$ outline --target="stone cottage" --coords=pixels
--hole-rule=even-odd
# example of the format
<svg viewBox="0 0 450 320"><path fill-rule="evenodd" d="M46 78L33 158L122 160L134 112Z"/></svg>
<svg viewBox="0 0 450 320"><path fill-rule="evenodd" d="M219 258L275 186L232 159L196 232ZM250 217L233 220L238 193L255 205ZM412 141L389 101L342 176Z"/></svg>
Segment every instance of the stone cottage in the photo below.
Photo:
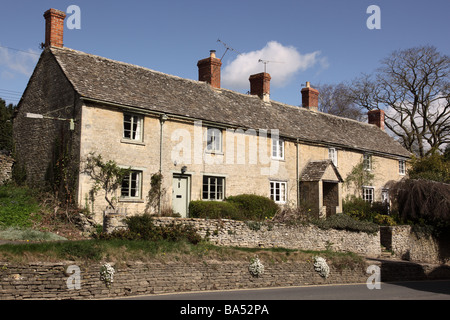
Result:
<svg viewBox="0 0 450 320"><path fill-rule="evenodd" d="M43 185L48 177L49 169L55 161L55 148L64 149L78 168L76 176L72 177L75 200L80 206L90 208L99 222L107 204L99 193L94 202L90 197L92 181L82 170L83 162L91 152L102 155L104 160L113 160L122 167L131 169L116 194L117 207L128 214L142 213L145 209L152 176L159 172L163 175L162 187L166 191L162 196L163 208L172 209L184 217L189 216L188 205L190 200L221 201L228 196L247 193L268 196L281 205L297 206L307 201L316 215L329 215L342 211L342 200L346 195L360 193L366 201L388 201L387 182L402 179L410 154L384 131L384 111L371 111L368 124L318 112L318 91L308 84L301 91L302 107L287 105L270 99L270 76L267 72L249 76L250 94L243 94L220 87L221 60L212 51L208 57L197 62L199 81L190 80L67 48L63 46L64 12L50 8L45 14L46 24L45 47L18 106L14 121L14 136L18 162L26 171L28 184ZM344 186L344 180L358 163L373 174L374 179L360 190Z"/></svg>

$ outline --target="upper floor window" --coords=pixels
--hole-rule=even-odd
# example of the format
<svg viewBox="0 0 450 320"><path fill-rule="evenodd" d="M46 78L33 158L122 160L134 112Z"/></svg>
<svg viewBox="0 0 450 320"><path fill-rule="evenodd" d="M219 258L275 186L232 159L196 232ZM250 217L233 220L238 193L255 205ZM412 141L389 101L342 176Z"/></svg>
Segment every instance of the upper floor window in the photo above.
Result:
<svg viewBox="0 0 450 320"><path fill-rule="evenodd" d="M368 154L364 154L363 159L363 169L367 171L371 171L372 169L372 155Z"/></svg>
<svg viewBox="0 0 450 320"><path fill-rule="evenodd" d="M123 129L124 127L123 133L123 137L124 139L128 139L136 141L142 141L143 118L142 116L128 114L124 114Z"/></svg>
<svg viewBox="0 0 450 320"><path fill-rule="evenodd" d="M272 158L275 159L284 160L284 141L280 139L278 139L272 138Z"/></svg>
<svg viewBox="0 0 450 320"><path fill-rule="evenodd" d="M405 175L406 173L406 161L402 160L399 160L399 174L401 175Z"/></svg>
<svg viewBox="0 0 450 320"><path fill-rule="evenodd" d="M208 128L207 131L207 151L214 152L222 152L222 130L215 128Z"/></svg>
<svg viewBox="0 0 450 320"><path fill-rule="evenodd" d="M328 152L329 154L329 158L333 163L337 168L338 163L337 152L338 151L334 148L329 148Z"/></svg>

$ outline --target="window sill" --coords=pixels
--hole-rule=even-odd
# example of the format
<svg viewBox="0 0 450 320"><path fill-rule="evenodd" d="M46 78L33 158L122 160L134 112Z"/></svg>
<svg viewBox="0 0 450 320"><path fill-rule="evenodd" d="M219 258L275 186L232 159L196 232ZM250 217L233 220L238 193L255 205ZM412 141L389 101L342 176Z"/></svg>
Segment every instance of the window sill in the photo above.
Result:
<svg viewBox="0 0 450 320"><path fill-rule="evenodd" d="M204 151L208 154L219 155L224 155L223 151L205 150L207 151Z"/></svg>
<svg viewBox="0 0 450 320"><path fill-rule="evenodd" d="M132 144L136 145L145 146L145 143L141 141L128 139L124 138L123 138L119 141L122 143L128 144Z"/></svg>
<svg viewBox="0 0 450 320"><path fill-rule="evenodd" d="M117 201L124 203L144 203L145 201L143 199L137 198L121 198Z"/></svg>

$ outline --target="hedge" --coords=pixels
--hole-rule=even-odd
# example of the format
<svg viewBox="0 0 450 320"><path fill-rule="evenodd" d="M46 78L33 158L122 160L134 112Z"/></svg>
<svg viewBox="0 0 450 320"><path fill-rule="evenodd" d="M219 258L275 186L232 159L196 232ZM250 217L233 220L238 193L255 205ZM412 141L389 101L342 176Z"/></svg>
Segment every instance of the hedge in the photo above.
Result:
<svg viewBox="0 0 450 320"><path fill-rule="evenodd" d="M279 209L278 205L271 199L261 196L246 194L243 195L231 196L223 201L191 201L189 207L190 216L194 218L226 219L237 220L244 220L261 221L267 219L271 219Z"/></svg>

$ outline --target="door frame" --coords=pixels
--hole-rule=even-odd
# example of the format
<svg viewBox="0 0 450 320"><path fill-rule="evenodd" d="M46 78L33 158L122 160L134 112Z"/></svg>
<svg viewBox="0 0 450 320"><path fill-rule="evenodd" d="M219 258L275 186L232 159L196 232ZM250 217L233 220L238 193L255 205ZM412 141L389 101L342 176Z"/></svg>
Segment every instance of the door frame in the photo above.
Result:
<svg viewBox="0 0 450 320"><path fill-rule="evenodd" d="M173 209L174 201L174 192L173 188L174 180L179 178L186 179L186 216L184 217L188 218L189 216L189 204L191 197L191 175L187 174L173 173L172 176L172 197L171 204ZM182 218L184 218L183 215Z"/></svg>

